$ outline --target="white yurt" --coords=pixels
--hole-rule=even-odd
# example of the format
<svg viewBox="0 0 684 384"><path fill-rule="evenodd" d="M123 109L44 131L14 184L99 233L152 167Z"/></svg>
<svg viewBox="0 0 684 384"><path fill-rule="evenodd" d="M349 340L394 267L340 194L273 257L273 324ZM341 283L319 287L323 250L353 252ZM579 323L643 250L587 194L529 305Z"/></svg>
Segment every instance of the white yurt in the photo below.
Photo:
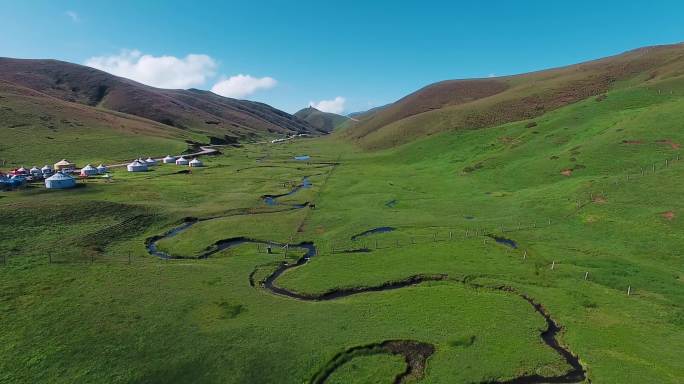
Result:
<svg viewBox="0 0 684 384"><path fill-rule="evenodd" d="M155 160L150 157L148 157L145 161L148 166L155 166L157 164L156 160Z"/></svg>
<svg viewBox="0 0 684 384"><path fill-rule="evenodd" d="M48 166L50 165L45 165L45 166L41 168L41 172L42 172L44 177L48 177L48 176L52 175L53 171L52 167Z"/></svg>
<svg viewBox="0 0 684 384"><path fill-rule="evenodd" d="M193 159L193 160L189 162L189 166L192 167L203 167L203 163L199 160L196 158Z"/></svg>
<svg viewBox="0 0 684 384"><path fill-rule="evenodd" d="M107 173L108 170L107 167L102 164L101 164L96 168L98 173L99 174L103 174Z"/></svg>
<svg viewBox="0 0 684 384"><path fill-rule="evenodd" d="M76 180L72 177L66 174L57 171L54 175L49 177L45 179L45 185L47 189L62 189L71 188L76 185Z"/></svg>
<svg viewBox="0 0 684 384"><path fill-rule="evenodd" d="M168 164L174 164L176 160L176 158L172 156L168 155L162 159L163 163Z"/></svg>
<svg viewBox="0 0 684 384"><path fill-rule="evenodd" d="M96 175L98 174L98 172L97 168L93 167L89 164L86 165L86 166L81 169L80 175L86 177Z"/></svg>
<svg viewBox="0 0 684 384"><path fill-rule="evenodd" d="M189 165L189 161L182 156L175 161L176 165Z"/></svg>
<svg viewBox="0 0 684 384"><path fill-rule="evenodd" d="M43 176L43 174L41 170L35 166L29 170L30 175L34 177L35 178L39 178Z"/></svg>
<svg viewBox="0 0 684 384"><path fill-rule="evenodd" d="M127 170L130 172L143 172L148 170L148 168L147 164L138 160L136 160L131 163L127 165Z"/></svg>

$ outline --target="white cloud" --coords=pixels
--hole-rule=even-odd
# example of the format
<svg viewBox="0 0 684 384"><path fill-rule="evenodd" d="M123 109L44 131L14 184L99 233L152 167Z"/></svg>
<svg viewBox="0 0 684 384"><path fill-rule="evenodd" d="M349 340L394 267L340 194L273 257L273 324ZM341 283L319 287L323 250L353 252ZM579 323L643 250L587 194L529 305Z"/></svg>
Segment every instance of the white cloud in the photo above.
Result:
<svg viewBox="0 0 684 384"><path fill-rule="evenodd" d="M223 79L215 84L211 89L212 92L222 96L236 98L243 98L257 92L255 91L270 89L277 85L277 81L271 77L266 77L256 78L249 75L239 74L238 75Z"/></svg>
<svg viewBox="0 0 684 384"><path fill-rule="evenodd" d="M344 111L346 100L344 97L338 96L331 100L322 100L317 102L311 101L308 105L324 112L328 112L337 114L341 114Z"/></svg>
<svg viewBox="0 0 684 384"><path fill-rule="evenodd" d="M190 54L182 58L171 56L155 56L144 54L137 50L123 50L117 55L93 57L85 61L85 65L119 76L131 79L147 85L163 88L186 88L204 84L208 78L214 76L217 64L210 56L202 54Z"/></svg>
<svg viewBox="0 0 684 384"><path fill-rule="evenodd" d="M69 10L65 12L65 15L69 17L74 23L78 23L81 20L77 12Z"/></svg>
<svg viewBox="0 0 684 384"><path fill-rule="evenodd" d="M491 73L486 77L491 78L493 78L498 76L494 73Z"/></svg>

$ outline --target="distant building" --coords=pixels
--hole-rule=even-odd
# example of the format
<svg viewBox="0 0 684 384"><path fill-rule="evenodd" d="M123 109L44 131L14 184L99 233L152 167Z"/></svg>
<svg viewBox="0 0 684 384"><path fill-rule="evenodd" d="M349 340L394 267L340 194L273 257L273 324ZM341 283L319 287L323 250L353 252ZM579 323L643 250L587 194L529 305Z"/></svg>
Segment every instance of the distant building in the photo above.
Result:
<svg viewBox="0 0 684 384"><path fill-rule="evenodd" d="M89 164L86 165L86 166L81 169L80 175L86 177L97 175L99 173L97 169L98 168L93 167Z"/></svg>
<svg viewBox="0 0 684 384"><path fill-rule="evenodd" d="M202 167L204 166L202 162L196 158L193 159L193 160L189 162L189 166L192 167Z"/></svg>
<svg viewBox="0 0 684 384"><path fill-rule="evenodd" d="M40 169L43 175L43 177L48 177L52 175L53 173L53 168L48 165L46 165Z"/></svg>
<svg viewBox="0 0 684 384"><path fill-rule="evenodd" d="M147 164L138 160L136 160L131 163L127 165L127 170L130 172L143 172L148 170L148 168Z"/></svg>
<svg viewBox="0 0 684 384"><path fill-rule="evenodd" d="M162 159L163 163L168 164L174 164L176 160L176 158L172 156L168 155Z"/></svg>
<svg viewBox="0 0 684 384"><path fill-rule="evenodd" d="M62 160L54 164L54 170L57 171L61 171L72 172L75 168L75 164L70 162L65 159L62 159Z"/></svg>
<svg viewBox="0 0 684 384"><path fill-rule="evenodd" d="M42 170L36 167L38 166L33 166L29 171L30 175L35 178L42 178L43 176Z"/></svg>
<svg viewBox="0 0 684 384"><path fill-rule="evenodd" d="M149 166L154 166L158 163L155 160L150 157L148 157L145 161L145 163Z"/></svg>
<svg viewBox="0 0 684 384"><path fill-rule="evenodd" d="M98 175L99 174L103 174L107 173L108 170L107 167L102 164L100 164L97 168Z"/></svg>
<svg viewBox="0 0 684 384"><path fill-rule="evenodd" d="M189 161L182 156L175 161L176 165L189 165Z"/></svg>
<svg viewBox="0 0 684 384"><path fill-rule="evenodd" d="M47 189L65 189L74 187L76 184L76 180L72 177L66 174L57 171L54 175L49 177L45 179L45 185Z"/></svg>

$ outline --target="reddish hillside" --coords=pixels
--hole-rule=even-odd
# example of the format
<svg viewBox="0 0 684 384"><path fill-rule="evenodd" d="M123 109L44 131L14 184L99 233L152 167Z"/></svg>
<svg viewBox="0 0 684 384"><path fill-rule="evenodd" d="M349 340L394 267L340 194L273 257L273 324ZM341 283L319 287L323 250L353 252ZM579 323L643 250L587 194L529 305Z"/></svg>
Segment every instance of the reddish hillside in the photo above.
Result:
<svg viewBox="0 0 684 384"><path fill-rule="evenodd" d="M620 55L566 67L519 75L490 79L454 80L432 84L380 110L363 115L355 126L345 132L346 136L368 149L392 147L428 135L449 130L482 128L535 117L554 109L606 92L614 86L632 81L637 83L652 81L684 71L684 44L637 49Z"/></svg>
<svg viewBox="0 0 684 384"><path fill-rule="evenodd" d="M196 90L169 90L155 88L84 66L53 60L35 60L0 58L0 79L34 90L59 99L108 109L142 117L185 130L206 134L220 141L225 139L232 140L271 133L280 134L303 133L317 133L315 128L291 115L261 103L222 97L209 92Z"/></svg>

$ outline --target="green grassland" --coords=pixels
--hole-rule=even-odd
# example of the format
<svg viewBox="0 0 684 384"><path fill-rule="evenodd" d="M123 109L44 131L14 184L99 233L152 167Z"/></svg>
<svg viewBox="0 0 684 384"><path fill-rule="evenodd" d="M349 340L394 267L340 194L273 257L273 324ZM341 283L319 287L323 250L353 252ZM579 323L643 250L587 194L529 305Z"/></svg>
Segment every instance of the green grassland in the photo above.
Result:
<svg viewBox="0 0 684 384"><path fill-rule="evenodd" d="M50 191L37 187L0 193L0 252L8 258L0 267L0 382L98 382L307 383L332 359L350 348L397 339L415 340L436 346L422 376L411 380L423 383L472 383L510 380L525 374L558 375L570 369L563 358L539 339L546 322L516 291L537 301L562 328L559 341L578 356L593 383L681 383L684 377L684 264L681 254L684 159L677 160L683 140L684 98L678 96L684 85L675 78L647 87L626 87L550 112L536 119L480 130L442 133L389 150L364 153L335 135L276 145L254 145L225 149L221 155L205 158L206 168L179 175L177 166L165 165L138 175L115 169L111 183L95 179L71 191ZM282 261L293 263L303 250L277 248L272 255L251 243L228 249L203 260L160 260L147 254L145 240L178 226L187 217L203 220L157 245L171 255L196 256L218 240L240 237L283 243L315 242L319 253L305 265L285 271L275 283L294 292L317 294L340 288L370 287L420 274L447 274L448 279L380 292L369 292L316 303L276 295L264 288L250 286L249 275L262 280ZM354 383L389 382L406 367L401 356L380 354L355 357L335 371L327 382ZM260 196L286 193L308 176L313 185L266 206ZM350 240L351 236L382 225L394 227L395 231ZM517 250L497 242L485 234L499 235L518 242ZM308 163L291 159L299 153L312 156ZM316 209L290 205L313 202ZM345 252L366 247L369 252Z"/></svg>

